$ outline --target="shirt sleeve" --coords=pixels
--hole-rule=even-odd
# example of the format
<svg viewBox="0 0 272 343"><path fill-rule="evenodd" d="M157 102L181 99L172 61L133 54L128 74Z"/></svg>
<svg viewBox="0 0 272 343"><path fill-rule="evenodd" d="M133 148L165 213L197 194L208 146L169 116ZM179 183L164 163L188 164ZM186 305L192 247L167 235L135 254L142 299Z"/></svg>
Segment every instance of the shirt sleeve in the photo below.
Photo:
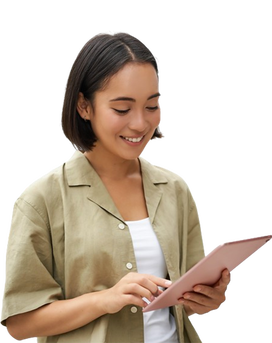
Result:
<svg viewBox="0 0 272 343"><path fill-rule="evenodd" d="M34 310L44 305L63 298L62 290L60 286L54 279L53 275L54 271L52 245L49 225L45 217L39 209L21 198L17 200L14 208L12 222L7 251L6 268L6 280L2 312L1 322L4 326L8 317Z"/></svg>

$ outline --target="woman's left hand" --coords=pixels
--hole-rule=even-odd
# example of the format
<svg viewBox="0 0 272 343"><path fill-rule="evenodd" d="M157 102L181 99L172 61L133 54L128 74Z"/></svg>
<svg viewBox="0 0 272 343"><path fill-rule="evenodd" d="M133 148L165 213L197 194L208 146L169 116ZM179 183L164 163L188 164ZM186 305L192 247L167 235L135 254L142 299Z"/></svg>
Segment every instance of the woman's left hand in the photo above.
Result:
<svg viewBox="0 0 272 343"><path fill-rule="evenodd" d="M219 306L226 300L225 294L227 287L230 281L230 274L227 269L222 272L221 278L218 281L214 286L198 285L194 286L194 292L188 292L184 294L182 298L179 299L180 303L183 304L187 315L190 315L194 313L200 314L204 314L211 311L219 308Z"/></svg>

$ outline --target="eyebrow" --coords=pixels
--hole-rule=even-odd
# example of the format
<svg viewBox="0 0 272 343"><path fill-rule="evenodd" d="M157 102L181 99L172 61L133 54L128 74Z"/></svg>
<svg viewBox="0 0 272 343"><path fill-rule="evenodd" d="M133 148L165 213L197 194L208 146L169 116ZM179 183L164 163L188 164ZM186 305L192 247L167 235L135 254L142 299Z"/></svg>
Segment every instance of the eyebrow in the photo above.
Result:
<svg viewBox="0 0 272 343"><path fill-rule="evenodd" d="M137 101L133 98L127 97L116 97L118 98L111 99L110 102L121 101L130 101L135 102ZM160 96L160 93L156 93L154 94L147 98L149 99L146 100L149 100Z"/></svg>

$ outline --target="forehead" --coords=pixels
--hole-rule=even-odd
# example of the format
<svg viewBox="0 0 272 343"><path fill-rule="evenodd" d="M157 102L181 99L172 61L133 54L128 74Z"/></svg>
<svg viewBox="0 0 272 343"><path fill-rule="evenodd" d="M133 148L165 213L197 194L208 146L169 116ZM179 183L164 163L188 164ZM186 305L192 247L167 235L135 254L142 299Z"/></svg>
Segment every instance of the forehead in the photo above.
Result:
<svg viewBox="0 0 272 343"><path fill-rule="evenodd" d="M106 97L119 96L132 96L136 98L139 97L146 96L148 97L154 93L158 92L158 77L155 68L149 63L139 64L141 63L128 63L124 67L111 77L107 83L105 88L98 92L100 96L103 95Z"/></svg>

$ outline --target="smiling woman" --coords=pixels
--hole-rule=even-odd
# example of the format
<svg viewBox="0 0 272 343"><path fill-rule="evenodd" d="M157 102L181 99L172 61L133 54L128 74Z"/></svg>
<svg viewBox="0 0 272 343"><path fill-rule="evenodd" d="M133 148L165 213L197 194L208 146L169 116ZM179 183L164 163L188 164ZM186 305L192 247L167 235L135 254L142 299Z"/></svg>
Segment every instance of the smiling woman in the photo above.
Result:
<svg viewBox="0 0 272 343"><path fill-rule="evenodd" d="M64 101L62 122L64 132L69 140L81 151L86 151L91 150L96 139L91 125L86 125L85 118L81 116L76 115L78 102L78 94L80 94L93 105L93 102L96 92L103 90L111 78L125 66L129 63L135 65L147 64L153 67L153 73L157 75L158 71L156 60L150 51L137 39L129 35L120 33L113 36L104 34L96 36L87 42L79 54L71 70L67 85L67 89ZM157 127L152 138L161 137L161 133ZM117 98L123 98L125 94L116 94ZM127 80L127 82L134 82L134 80ZM131 98L127 96L124 98ZM157 77L156 82L158 83Z"/></svg>
<svg viewBox="0 0 272 343"><path fill-rule="evenodd" d="M78 150L68 162L34 183L21 196L15 203L7 256L7 274L2 316L2 324L6 325L11 335L19 340L37 336L40 343L98 343L128 343L197 343L201 342L188 317L194 313L203 314L219 307L225 298L224 294L231 278L227 270L213 287L202 285L180 300L180 305L142 314L142 309L166 288L200 260L204 254L200 228L196 205L186 184L180 177L169 171L152 165L139 156L151 139L162 136L158 128L160 121L158 71L156 62L150 51L138 39L122 33L114 35L98 35L91 39L82 49L73 65L68 81L63 107L62 120L64 133Z"/></svg>

